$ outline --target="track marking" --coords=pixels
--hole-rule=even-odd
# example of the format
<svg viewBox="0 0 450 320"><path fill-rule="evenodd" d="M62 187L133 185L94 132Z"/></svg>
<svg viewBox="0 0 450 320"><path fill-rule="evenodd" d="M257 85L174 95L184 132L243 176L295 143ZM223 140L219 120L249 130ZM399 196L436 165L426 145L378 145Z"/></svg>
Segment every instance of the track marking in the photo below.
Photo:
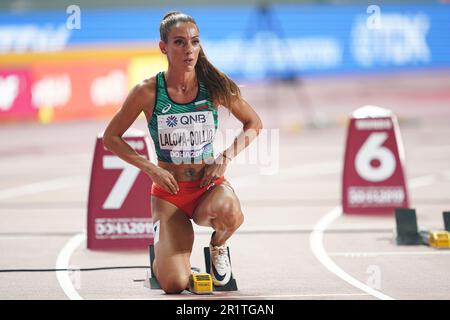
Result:
<svg viewBox="0 0 450 320"><path fill-rule="evenodd" d="M86 234L82 233L77 235L70 239L60 252L57 259L56 268L61 269L67 269L69 264L70 258L73 253L81 243L86 240ZM337 170L337 162L330 163L329 161L325 163L313 164L301 166L296 166L296 174L300 176L309 176L320 175L323 170L325 170L325 174L329 173L330 169L328 168L331 166L333 172ZM78 300L83 299L74 287L71 281L67 271L57 271L57 278L60 285L69 299ZM38 182L37 188L35 185L34 189L39 190L38 192L45 191L41 189L47 185L41 183L40 186ZM237 183L241 182L248 181L247 176L240 180L242 177L239 178ZM57 179L56 183L60 183L60 187L65 186ZM50 187L58 188L50 183ZM55 182L52 179L48 182L43 183ZM288 174L287 170L284 174ZM64 180L70 180L69 178ZM208 231L209 234L212 231Z"/></svg>
<svg viewBox="0 0 450 320"><path fill-rule="evenodd" d="M70 176L68 177L64 177L33 183L11 188L0 189L0 200L3 200L15 197L33 194L50 191L77 186L82 186L86 184L86 176Z"/></svg>
<svg viewBox="0 0 450 320"><path fill-rule="evenodd" d="M394 299L363 284L346 273L335 264L329 257L323 247L323 233L331 223L341 215L342 211L340 207L336 207L322 218L314 227L310 237L310 244L314 254L330 271L361 290L366 292L366 294L346 294L349 295L360 295L358 296L371 295L379 298ZM86 234L82 233L75 236L64 246L59 255L57 261L57 269L67 269L72 254L82 242L86 240ZM58 271L57 276L59 283L68 297L75 300L83 299L73 286L67 271ZM229 298L247 298L278 297L274 296L229 296ZM319 295L293 295L290 297L314 297L312 296L323 297L330 296L330 294ZM422 186L428 183L434 183L437 179L430 179L415 186ZM289 295L279 295L280 298L285 297L289 297ZM317 168L321 166L319 163ZM308 175L305 170L305 175ZM415 183L413 179L412 184ZM226 297L219 297L221 299Z"/></svg>
<svg viewBox="0 0 450 320"><path fill-rule="evenodd" d="M300 178L313 177L338 173L341 172L342 166L341 162L325 162L321 163L311 164L306 165L302 165L284 169L280 169L280 174L275 176L278 178L275 180L284 181L291 180Z"/></svg>
<svg viewBox="0 0 450 320"><path fill-rule="evenodd" d="M387 251L385 252L329 252L328 254L331 256L347 257L352 258L365 257L388 256L404 256L427 255L450 255L450 251L402 251L397 252L393 251Z"/></svg>
<svg viewBox="0 0 450 320"><path fill-rule="evenodd" d="M409 182L408 184L410 188L414 188L431 185L437 182L439 180L438 179L437 175L433 174L431 175L427 175L420 177L415 178L410 181Z"/></svg>
<svg viewBox="0 0 450 320"><path fill-rule="evenodd" d="M343 280L361 290L381 300L393 300L395 299L381 292L376 290L354 278L347 273L334 262L324 248L323 243L323 234L330 225L342 215L342 207L337 206L323 216L315 225L313 231L310 235L310 246L313 253L320 262L331 272ZM430 185L438 182L436 173L431 175L427 175L420 177L414 178L408 181L409 187L414 188Z"/></svg>
<svg viewBox="0 0 450 320"><path fill-rule="evenodd" d="M221 299L219 300L228 299L271 299L278 298L282 299L289 298L310 298L317 297L321 298L328 297L343 297L366 296L370 296L369 294L361 293L341 293L319 294L297 294L275 295L239 295L217 294L217 293L212 295L199 297L199 296L187 294L184 294L174 297L163 294L161 298L151 298L148 300L195 300L202 299L200 300L209 299Z"/></svg>
<svg viewBox="0 0 450 320"><path fill-rule="evenodd" d="M71 238L65 245L58 255L56 262L56 269L69 269L70 258L79 245L86 240L86 233L80 233ZM82 298L74 287L69 275L69 271L56 271L56 276L59 283L64 292L69 299L74 300L82 300Z"/></svg>
<svg viewBox="0 0 450 320"><path fill-rule="evenodd" d="M234 234L247 234L270 233L311 233L314 229L314 225L274 225L270 226L266 225L261 226L244 226L239 228ZM367 227L367 224L355 224L350 228L346 226L336 227L332 229L328 229L326 233L393 233L394 227L389 228L384 225L377 227L373 225L371 227ZM212 232L210 227L206 227L193 224L193 227L195 234L204 235L204 234L211 235Z"/></svg>
<svg viewBox="0 0 450 320"><path fill-rule="evenodd" d="M393 298L378 291L355 279L338 266L329 256L325 250L323 244L323 233L332 222L342 215L342 210L340 206L337 206L322 217L315 226L313 231L310 236L310 246L313 253L322 265L323 265L334 274L343 280L366 293L383 300L393 300Z"/></svg>
<svg viewBox="0 0 450 320"><path fill-rule="evenodd" d="M266 184L268 179L273 183L283 182L296 179L326 175L339 173L341 170L341 162L326 162L306 164L304 165L299 165L287 168L280 168L276 174L272 175L263 175L259 173L254 173L245 175L241 175L234 178L230 178L230 182L237 188L260 185L263 180Z"/></svg>

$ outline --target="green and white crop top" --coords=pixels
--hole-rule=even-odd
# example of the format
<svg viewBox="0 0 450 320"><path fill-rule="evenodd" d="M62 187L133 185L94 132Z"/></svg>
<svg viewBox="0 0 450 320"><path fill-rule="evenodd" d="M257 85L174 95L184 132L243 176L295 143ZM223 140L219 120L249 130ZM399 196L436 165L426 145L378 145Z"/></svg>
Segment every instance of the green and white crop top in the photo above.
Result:
<svg viewBox="0 0 450 320"><path fill-rule="evenodd" d="M213 143L218 124L218 120L217 111L213 104L203 83L199 80L197 97L191 102L184 104L177 103L171 100L168 93L166 83L163 72L159 72L156 77L156 92L154 108L152 116L148 124L150 134L154 143L157 156L160 161L175 163L191 163L205 160L214 156L213 147Z"/></svg>

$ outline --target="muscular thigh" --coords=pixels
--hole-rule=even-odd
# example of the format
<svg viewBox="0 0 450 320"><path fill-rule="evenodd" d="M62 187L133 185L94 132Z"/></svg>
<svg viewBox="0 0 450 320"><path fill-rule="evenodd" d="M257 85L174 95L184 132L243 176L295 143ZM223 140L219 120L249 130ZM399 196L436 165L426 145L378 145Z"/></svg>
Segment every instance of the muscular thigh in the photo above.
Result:
<svg viewBox="0 0 450 320"><path fill-rule="evenodd" d="M185 270L190 269L189 260L194 240L194 234L191 222L185 213L172 204L159 198L152 196L151 201L153 224L159 223L159 238L155 245L155 255L158 266L162 266L167 271L179 271L180 268Z"/></svg>
<svg viewBox="0 0 450 320"><path fill-rule="evenodd" d="M220 184L213 187L204 193L195 211L193 217L195 223L204 226L211 226L210 220L216 218L216 215L231 208L241 211L240 202L231 185L229 181L225 180Z"/></svg>

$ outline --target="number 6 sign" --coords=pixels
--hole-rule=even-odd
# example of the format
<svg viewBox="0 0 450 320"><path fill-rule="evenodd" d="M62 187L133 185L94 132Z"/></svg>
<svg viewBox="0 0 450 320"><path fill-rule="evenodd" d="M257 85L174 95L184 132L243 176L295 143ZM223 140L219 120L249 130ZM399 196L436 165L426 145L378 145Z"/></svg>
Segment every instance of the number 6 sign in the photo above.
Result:
<svg viewBox="0 0 450 320"><path fill-rule="evenodd" d="M395 208L402 207L408 207L408 197L403 166L404 162L404 153L397 120L391 111L373 106L365 106L353 112L348 129L344 165L342 191L343 213L389 214L393 213Z"/></svg>
<svg viewBox="0 0 450 320"><path fill-rule="evenodd" d="M146 249L153 241L152 224L150 202L150 190L152 182L150 178L136 167L124 161L103 147L102 137L101 133L97 138L92 168L88 204L88 235L87 248L92 249ZM123 139L139 154L149 159L148 140L142 131L130 129L123 135Z"/></svg>

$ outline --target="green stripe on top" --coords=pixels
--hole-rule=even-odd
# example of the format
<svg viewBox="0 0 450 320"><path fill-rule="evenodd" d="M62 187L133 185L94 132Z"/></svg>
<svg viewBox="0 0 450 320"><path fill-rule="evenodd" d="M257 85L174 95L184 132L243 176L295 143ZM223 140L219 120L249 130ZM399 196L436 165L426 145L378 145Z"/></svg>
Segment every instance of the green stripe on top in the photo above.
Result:
<svg viewBox="0 0 450 320"><path fill-rule="evenodd" d="M168 94L166 82L164 76L164 72L159 72L156 77L157 84L156 89L155 103L153 113L148 125L149 131L155 146L156 155L160 161L175 163L188 163L199 162L214 156L213 147L214 136L218 126L218 118L217 111L213 104L203 83L199 80L198 87L198 92L196 98L191 102L184 104L180 104L173 101Z"/></svg>

